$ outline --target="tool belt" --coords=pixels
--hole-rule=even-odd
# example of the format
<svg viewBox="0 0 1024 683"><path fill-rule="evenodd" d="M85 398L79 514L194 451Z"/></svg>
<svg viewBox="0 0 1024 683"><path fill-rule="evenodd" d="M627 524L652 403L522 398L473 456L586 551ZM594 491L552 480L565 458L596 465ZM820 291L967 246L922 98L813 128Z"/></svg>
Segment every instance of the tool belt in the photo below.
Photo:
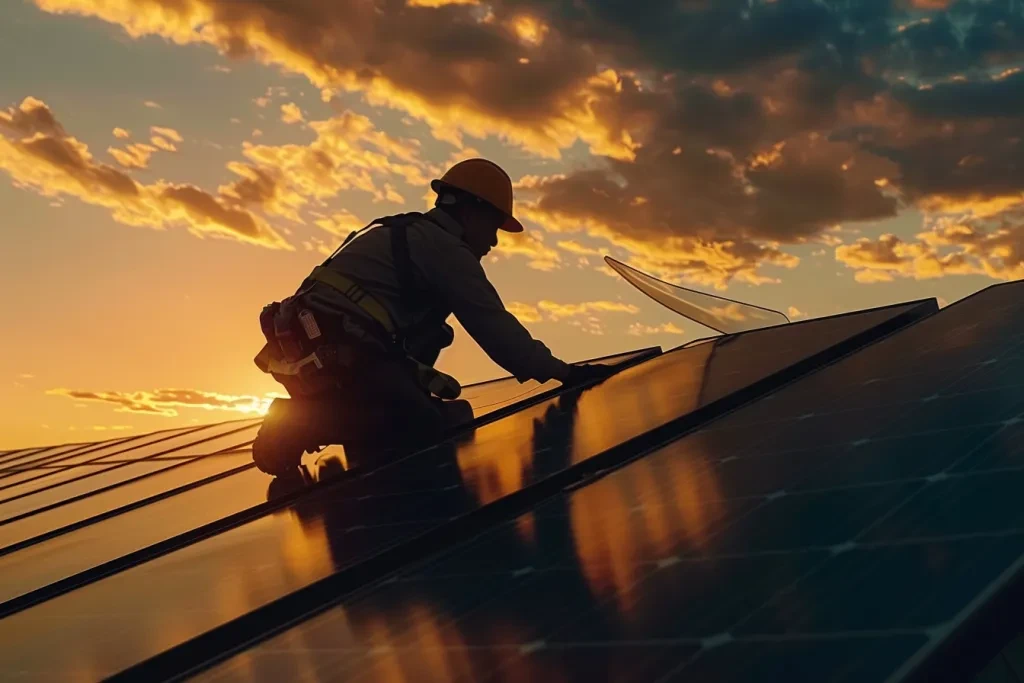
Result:
<svg viewBox="0 0 1024 683"><path fill-rule="evenodd" d="M456 399L462 388L456 379L432 367L441 349L452 344L454 331L442 321L426 343L410 349L406 334L396 326L385 308L354 281L337 271L327 267L328 261L314 269L306 281L322 283L342 294L380 327L380 335L370 335L387 340L375 347L372 340L338 332L336 324L327 330L311 310L302 304L303 288L294 296L265 306L260 316L261 328L267 342L253 361L262 371L270 374L294 396L311 396L342 388L349 370L366 353L382 353L408 365L417 384L432 395L445 399ZM410 264L404 228L421 214L406 214L402 216L380 219L371 223L397 227L401 234L391 240L404 289L410 280L407 268Z"/></svg>

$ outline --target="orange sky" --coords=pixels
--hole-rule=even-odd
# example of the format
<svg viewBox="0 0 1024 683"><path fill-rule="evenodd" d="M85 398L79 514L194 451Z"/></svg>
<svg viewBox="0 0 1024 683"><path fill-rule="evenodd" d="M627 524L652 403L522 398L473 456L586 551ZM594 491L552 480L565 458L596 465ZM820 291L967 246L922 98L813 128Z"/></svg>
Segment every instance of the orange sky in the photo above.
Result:
<svg viewBox="0 0 1024 683"><path fill-rule="evenodd" d="M670 347L711 333L646 299L602 265L604 253L678 283L808 318L933 295L948 303L996 281L1024 277L1024 180L1019 161L1022 35L1000 45L943 3L898 3L869 30L891 32L875 42L851 38L839 10L824 3L756 2L727 21L697 8L681 19L657 17L653 7L624 18L598 0L588 21L574 23L549 3L391 3L383 14L355 1L305 0L301 14L281 3L216 0L31 0L0 8L0 60L16 65L0 83L0 272L6 351L0 358L0 449L104 438L254 414L280 389L251 363L262 342L256 318L263 304L286 296L345 234L377 216L428 207L428 182L457 159L483 154L504 165L517 184L517 211L528 230L505 242L484 264L508 307L562 358L575 360L651 345ZM466 383L503 374L457 326L457 340L439 363ZM932 49L945 32L977 36L949 55ZM725 36L699 50L688 35Z"/></svg>

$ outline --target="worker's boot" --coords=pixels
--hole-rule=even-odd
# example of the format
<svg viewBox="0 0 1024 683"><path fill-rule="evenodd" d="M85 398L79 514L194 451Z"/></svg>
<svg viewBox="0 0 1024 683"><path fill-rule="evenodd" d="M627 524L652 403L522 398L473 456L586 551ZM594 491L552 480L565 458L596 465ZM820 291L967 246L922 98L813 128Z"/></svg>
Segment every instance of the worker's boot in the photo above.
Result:
<svg viewBox="0 0 1024 683"><path fill-rule="evenodd" d="M253 460L261 471L274 476L289 476L297 473L304 453L332 443L339 443L342 435L334 433L338 430L339 407L330 401L315 399L275 399L271 404L253 444Z"/></svg>

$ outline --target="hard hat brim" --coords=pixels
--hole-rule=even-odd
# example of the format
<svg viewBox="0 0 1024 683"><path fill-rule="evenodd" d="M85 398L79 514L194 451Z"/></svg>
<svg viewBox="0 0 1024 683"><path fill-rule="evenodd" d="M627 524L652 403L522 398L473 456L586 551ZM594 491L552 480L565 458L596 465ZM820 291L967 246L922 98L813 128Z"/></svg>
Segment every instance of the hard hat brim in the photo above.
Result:
<svg viewBox="0 0 1024 683"><path fill-rule="evenodd" d="M524 227L515 217L485 200L480 199L505 215L506 220L498 229L508 232L515 233L524 232ZM438 195L447 188L464 192L466 191L450 185L439 179L435 179L431 181L430 188Z"/></svg>

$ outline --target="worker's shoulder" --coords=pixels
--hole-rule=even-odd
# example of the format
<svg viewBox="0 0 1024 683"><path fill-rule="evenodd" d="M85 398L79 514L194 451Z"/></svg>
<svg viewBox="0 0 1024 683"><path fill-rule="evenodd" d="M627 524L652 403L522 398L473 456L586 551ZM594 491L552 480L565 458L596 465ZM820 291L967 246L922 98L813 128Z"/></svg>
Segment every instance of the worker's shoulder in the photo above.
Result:
<svg viewBox="0 0 1024 683"><path fill-rule="evenodd" d="M409 240L411 248L426 255L428 254L436 258L461 260L466 259L474 263L478 263L469 246L463 239L432 220L427 215L423 215L410 224L413 229L409 231Z"/></svg>

